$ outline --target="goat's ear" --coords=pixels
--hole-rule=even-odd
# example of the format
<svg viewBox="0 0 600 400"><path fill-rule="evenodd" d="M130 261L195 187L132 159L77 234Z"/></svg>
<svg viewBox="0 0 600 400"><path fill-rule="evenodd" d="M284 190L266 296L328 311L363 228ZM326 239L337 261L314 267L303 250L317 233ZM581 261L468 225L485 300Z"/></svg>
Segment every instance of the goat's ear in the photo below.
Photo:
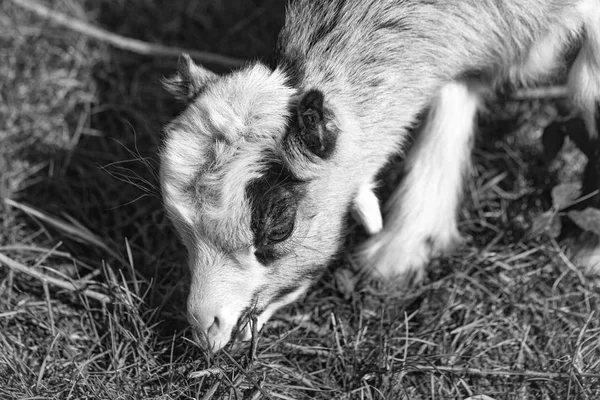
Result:
<svg viewBox="0 0 600 400"><path fill-rule="evenodd" d="M298 123L297 130L291 134L297 135L296 142L312 153L321 158L326 159L332 154L335 149L338 131L332 120L332 113L324 107L324 96L322 92L318 90L310 90L303 95L297 106L297 119Z"/></svg>
<svg viewBox="0 0 600 400"><path fill-rule="evenodd" d="M184 53L179 58L177 71L172 77L164 78L162 82L165 89L172 94L179 100L187 104L197 96L209 82L216 79L217 75L205 68L194 63L190 56Z"/></svg>

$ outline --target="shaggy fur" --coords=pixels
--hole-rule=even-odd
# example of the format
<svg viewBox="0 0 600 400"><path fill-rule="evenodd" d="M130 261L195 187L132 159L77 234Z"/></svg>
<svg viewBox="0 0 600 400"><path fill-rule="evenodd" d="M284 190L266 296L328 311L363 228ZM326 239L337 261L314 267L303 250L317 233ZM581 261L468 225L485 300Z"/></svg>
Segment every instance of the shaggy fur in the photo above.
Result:
<svg viewBox="0 0 600 400"><path fill-rule="evenodd" d="M563 54L576 42L582 45L568 79L573 105L581 111L592 137L597 137L596 116L600 94L600 4L595 0L405 0L299 0L290 5L278 45L278 65L273 71L258 63L218 78L184 57L178 74L165 82L172 94L189 104L185 112L166 127L161 174L165 204L189 252L192 279L188 305L189 318L201 342L214 351L223 347L232 337L246 339L251 335L247 321L257 314L259 327L280 307L298 298L337 252L342 242L344 219L350 210L373 235L359 253L363 266L384 276L420 276L430 258L448 249L460 238L455 224L464 173L468 170L474 116L482 95L497 84L524 84L545 79L563 67ZM385 207L384 224L373 189L375 176L390 157L402 150L408 131L425 112L428 116L422 133L407 161L409 173Z"/></svg>

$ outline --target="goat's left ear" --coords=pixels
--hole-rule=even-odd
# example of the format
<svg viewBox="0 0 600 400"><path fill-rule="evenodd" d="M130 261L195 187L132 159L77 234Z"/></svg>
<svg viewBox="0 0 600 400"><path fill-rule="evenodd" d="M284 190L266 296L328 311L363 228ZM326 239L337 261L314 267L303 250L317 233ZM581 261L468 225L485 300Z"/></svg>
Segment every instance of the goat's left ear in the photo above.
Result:
<svg viewBox="0 0 600 400"><path fill-rule="evenodd" d="M300 100L297 106L297 118L298 124L297 131L290 133L298 135L297 142L312 153L323 159L327 159L332 154L335 149L338 131L332 120L333 115L330 110L327 110L324 105L324 96L321 91L313 89L305 93Z"/></svg>
<svg viewBox="0 0 600 400"><path fill-rule="evenodd" d="M172 77L163 79L162 83L165 89L172 94L179 100L187 104L195 98L204 88L208 83L216 79L217 75L205 68L194 63L190 56L184 53L180 57L178 63L177 71Z"/></svg>

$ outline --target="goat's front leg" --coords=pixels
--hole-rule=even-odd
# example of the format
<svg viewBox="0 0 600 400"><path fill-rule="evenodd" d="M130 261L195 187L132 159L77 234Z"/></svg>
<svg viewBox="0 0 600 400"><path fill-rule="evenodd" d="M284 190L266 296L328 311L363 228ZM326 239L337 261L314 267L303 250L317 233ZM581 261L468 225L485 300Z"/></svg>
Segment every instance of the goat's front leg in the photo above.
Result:
<svg viewBox="0 0 600 400"><path fill-rule="evenodd" d="M462 195L464 174L469 170L474 121L480 96L464 82L452 82L442 88L432 104L423 128L406 160L407 174L384 208L384 225L382 230L367 241L359 253L363 266L384 278L398 276L420 280L430 259L450 249L462 239L457 228L457 212Z"/></svg>

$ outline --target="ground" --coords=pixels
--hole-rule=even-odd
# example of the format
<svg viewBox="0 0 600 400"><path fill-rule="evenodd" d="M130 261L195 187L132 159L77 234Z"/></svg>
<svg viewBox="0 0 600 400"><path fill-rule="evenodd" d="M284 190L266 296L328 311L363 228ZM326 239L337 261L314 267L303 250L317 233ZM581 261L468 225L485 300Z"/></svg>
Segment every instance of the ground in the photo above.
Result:
<svg viewBox="0 0 600 400"><path fill-rule="evenodd" d="M551 189L563 180L578 179L582 161L576 150L548 165L541 150L539 125L553 113L538 102L526 102L534 121L510 135L484 134L474 153L475 162L461 212L461 231L469 239L461 248L429 265L425 282L404 292L358 275L349 255L327 271L302 300L280 311L266 327L254 347L207 356L193 342L185 320L186 272L184 251L162 209L157 182L157 154L162 127L181 108L160 86L160 78L174 71L177 57L136 54L60 26L22 8L23 0L3 0L0 7L0 398L121 399L242 399L464 399L481 394L494 399L595 399L600 397L600 285L597 278L571 262L567 239L531 233L532 221L551 206ZM52 0L39 3L92 26L151 43L202 50L245 60L270 57L285 10L281 0L223 0L152 2L141 0ZM486 119L493 130L509 130L493 112ZM347 254L362 235L349 235ZM228 69L218 64L205 64L219 73ZM385 179L393 180L394 170Z"/></svg>

